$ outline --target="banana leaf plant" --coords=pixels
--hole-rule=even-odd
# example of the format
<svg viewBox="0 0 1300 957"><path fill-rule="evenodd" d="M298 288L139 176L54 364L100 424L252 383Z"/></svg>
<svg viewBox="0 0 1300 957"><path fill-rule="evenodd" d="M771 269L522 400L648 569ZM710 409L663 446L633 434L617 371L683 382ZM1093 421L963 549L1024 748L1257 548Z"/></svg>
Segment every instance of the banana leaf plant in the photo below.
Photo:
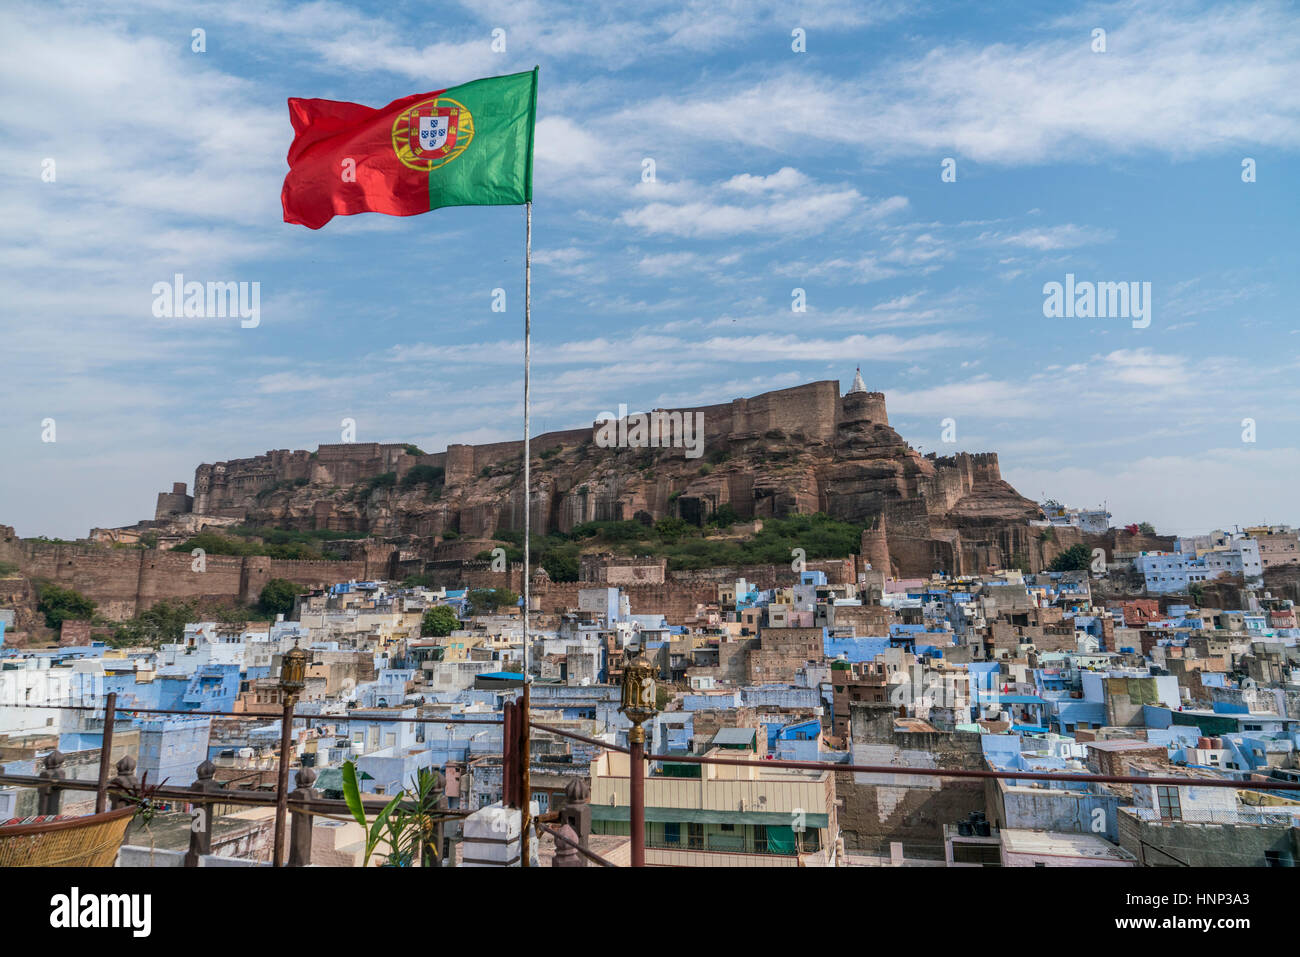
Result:
<svg viewBox="0 0 1300 957"><path fill-rule="evenodd" d="M361 826L366 836L363 866L367 866L379 844L386 844L388 851L384 866L437 866L439 852L434 837L436 830L435 815L440 794L440 775L428 769L420 769L412 781L411 786L395 795L379 813L373 823L369 823L362 803L355 763L347 760L341 767L343 797L357 823Z"/></svg>

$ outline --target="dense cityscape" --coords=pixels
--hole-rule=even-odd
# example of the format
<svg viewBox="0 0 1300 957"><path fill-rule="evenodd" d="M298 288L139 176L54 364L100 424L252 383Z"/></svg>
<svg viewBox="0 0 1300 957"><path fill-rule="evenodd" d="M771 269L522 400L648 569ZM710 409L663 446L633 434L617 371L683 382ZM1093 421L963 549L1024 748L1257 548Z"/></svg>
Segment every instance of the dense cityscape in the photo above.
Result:
<svg viewBox="0 0 1300 957"><path fill-rule="evenodd" d="M1097 0L1010 5L884 0L529 0L380 3L375 0L14 0L0 8L1 183L0 756L0 943L118 943L229 947L235 922L257 945L301 949L461 945L577 924L584 939L640 943L688 891L728 918L728 944L776 951L767 897L785 892L826 923L883 926L915 949L935 936L1097 947L1105 936L1285 934L1294 891L1276 872L1300 864L1300 418L1296 189L1300 176L1300 11L1285 0ZM1047 880L1006 878L1005 868L1052 868Z"/></svg>
<svg viewBox="0 0 1300 957"><path fill-rule="evenodd" d="M528 818L568 824L584 849L615 865L719 866L1293 866L1300 809L1300 688L1296 687L1300 538L1284 525L1168 537L1149 527L1111 528L1106 510L1027 502L996 475L997 455L981 454L979 468L913 453L886 425L885 401L857 376L819 424L799 388L733 402L725 455L711 468L668 446L651 488L611 478L578 494L565 469L593 454L642 461L636 446L595 453L590 433L537 437L533 505L541 563L530 565L528 621L519 538L509 526L517 450L458 448L430 456L413 447L338 447L197 468L194 497L182 483L159 495L155 518L72 542L0 539L0 752L5 774L96 782L105 748L122 782L207 786L227 794L272 791L283 766L309 797L392 799L427 778L440 815L425 866L519 864L521 753L500 718L529 681ZM411 855L401 842L374 844L359 823L295 813L305 821L294 852L317 864L374 865ZM248 863L275 861L275 808L223 805L203 843L203 860ZM132 823L117 863L146 865L192 853L194 800L160 799L148 825ZM802 437L797 462L839 449L819 495L834 514L773 514L784 494L772 461L788 431ZM628 750L638 733L645 737L644 846L633 848ZM41 785L0 789L0 819L36 816L59 791ZM845 470L866 463L878 477L888 465L912 481L842 490ZM554 863L558 839L540 829L524 849L534 864ZM362 533L348 523L396 530L429 520L446 523L431 535ZM93 789L62 791L61 813L94 811ZM494 505L465 503L497 471L506 483ZM654 694L629 710L631 670L648 677ZM111 693L119 710L106 746L103 701ZM296 691L285 688L286 659L302 658ZM757 542L770 561L743 561Z"/></svg>

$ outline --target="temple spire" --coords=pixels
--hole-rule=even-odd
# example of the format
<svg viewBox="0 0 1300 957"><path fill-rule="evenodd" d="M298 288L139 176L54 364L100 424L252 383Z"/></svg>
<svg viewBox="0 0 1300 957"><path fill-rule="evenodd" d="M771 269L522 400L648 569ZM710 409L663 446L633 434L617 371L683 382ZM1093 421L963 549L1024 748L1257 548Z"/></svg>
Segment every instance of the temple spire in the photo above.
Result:
<svg viewBox="0 0 1300 957"><path fill-rule="evenodd" d="M859 366L856 371L852 386L848 391L848 394L857 393L861 393L868 392L860 371Z"/></svg>

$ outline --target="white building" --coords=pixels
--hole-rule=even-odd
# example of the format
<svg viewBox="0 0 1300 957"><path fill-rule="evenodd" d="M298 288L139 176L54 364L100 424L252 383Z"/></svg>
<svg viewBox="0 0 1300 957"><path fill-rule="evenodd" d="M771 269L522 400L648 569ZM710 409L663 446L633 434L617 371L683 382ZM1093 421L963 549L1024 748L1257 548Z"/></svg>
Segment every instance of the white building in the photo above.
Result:
<svg viewBox="0 0 1300 957"><path fill-rule="evenodd" d="M1258 545L1253 539L1238 538L1225 545L1219 545L1204 551L1141 552L1134 561L1135 568L1143 574L1147 591L1151 593L1185 592L1192 584L1211 580L1227 575L1241 575L1249 585L1262 583L1263 566ZM1178 539L1178 545L1191 544L1196 540Z"/></svg>

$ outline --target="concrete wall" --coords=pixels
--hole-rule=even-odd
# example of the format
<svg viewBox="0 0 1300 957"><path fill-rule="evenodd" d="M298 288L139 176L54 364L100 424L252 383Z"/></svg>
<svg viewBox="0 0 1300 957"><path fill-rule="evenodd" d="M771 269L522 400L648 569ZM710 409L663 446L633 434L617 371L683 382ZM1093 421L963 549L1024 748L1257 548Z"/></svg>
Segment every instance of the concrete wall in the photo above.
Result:
<svg viewBox="0 0 1300 957"><path fill-rule="evenodd" d="M1289 857L1293 867L1300 859L1300 829L1292 827L1270 827L1254 825L1184 824L1144 822L1132 813L1122 810L1119 814L1120 845L1137 857L1140 866L1187 866L1191 867L1266 866L1265 851L1273 851Z"/></svg>
<svg viewBox="0 0 1300 957"><path fill-rule="evenodd" d="M908 857L943 860L943 826L968 816L972 810L986 811L984 784L979 780L913 775L871 775L837 771L837 793L844 801L839 817L846 850L877 851L894 841L902 842ZM913 733L892 731L894 709L889 705L851 705L851 728L856 754L871 757L861 763L915 767L978 769L986 767L979 734L959 732Z"/></svg>

